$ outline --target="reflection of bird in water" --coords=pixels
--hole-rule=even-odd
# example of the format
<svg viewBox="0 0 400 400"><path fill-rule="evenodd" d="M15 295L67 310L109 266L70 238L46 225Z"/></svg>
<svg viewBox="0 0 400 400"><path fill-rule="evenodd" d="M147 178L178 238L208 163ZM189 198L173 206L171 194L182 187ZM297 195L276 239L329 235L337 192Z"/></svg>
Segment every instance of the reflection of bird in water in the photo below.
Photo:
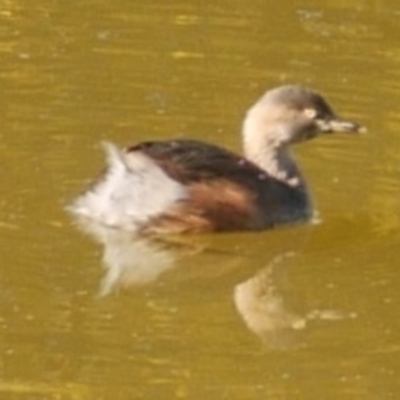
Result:
<svg viewBox="0 0 400 400"><path fill-rule="evenodd" d="M175 267L176 253L172 251L160 241L149 240L148 238L138 236L134 233L111 228L94 222L89 219L82 219L77 219L79 227L91 236L103 246L103 263L106 273L101 283L99 293L101 295L107 295L121 288L135 287L151 283L155 281L165 272Z"/></svg>
<svg viewBox="0 0 400 400"><path fill-rule="evenodd" d="M292 331L305 329L306 324L306 319L288 310L283 296L279 288L279 276L277 276L282 270L277 269L277 264L281 262L284 257L293 256L289 253L282 256L276 257L269 265L254 276L236 286L234 292L235 305L248 328L266 341L274 347L286 346L288 337Z"/></svg>
<svg viewBox="0 0 400 400"><path fill-rule="evenodd" d="M214 145L192 140L178 140L140 143L121 151L111 144L106 145L108 168L104 176L74 202L70 208L74 214L89 218L105 225L125 230L149 233L171 233L232 230L254 230L267 229L281 224L305 221L312 217L312 206L306 184L290 152L291 145L316 137L320 133L362 131L360 125L337 117L322 96L312 90L297 86L283 86L267 92L248 112L242 129L245 158Z"/></svg>
<svg viewBox="0 0 400 400"><path fill-rule="evenodd" d="M299 345L299 334L305 330L310 320L335 320L356 317L353 315L331 310L313 310L303 313L292 310L290 299L296 292L296 288L291 285L290 294L285 290L286 282L287 265L281 265L284 259L291 257L294 253L288 252L274 258L270 264L250 278L237 284L243 277L240 271L240 279L234 271L248 258L237 253L210 248L193 248L188 242L169 240L172 238L154 238L144 237L135 233L112 228L96 223L89 219L81 218L77 220L81 228L93 237L103 246L103 264L106 272L100 284L99 295L105 296L121 289L134 289L161 281L163 286L168 282L183 282L195 279L220 279L221 265L216 268L216 257L226 269L228 280L235 279L234 300L237 309L248 329L260 337L269 348L278 349L287 349ZM201 255L207 254L213 257L208 270L196 265L197 274L193 272L187 262L194 250L196 254L200 251ZM210 269L215 272L210 274Z"/></svg>
<svg viewBox="0 0 400 400"><path fill-rule="evenodd" d="M263 340L270 347L284 349L293 347L298 345L298 334L306 328L309 321L316 320L324 320L331 321L357 317L353 314L334 310L319 310L315 309L301 315L300 312L291 311L282 289L282 273L284 273L280 264L284 258L291 257L295 254L289 252L277 257L266 267L258 273L249 279L235 286L234 293L234 302L239 313L248 328Z"/></svg>
<svg viewBox="0 0 400 400"><path fill-rule="evenodd" d="M144 238L135 238L118 235L111 240L105 245L103 258L103 262L107 270L106 274L102 281L100 291L100 295L106 295L118 288L123 287L128 288L151 283L157 280L162 274L175 266L174 252L170 251L159 243L151 242Z"/></svg>

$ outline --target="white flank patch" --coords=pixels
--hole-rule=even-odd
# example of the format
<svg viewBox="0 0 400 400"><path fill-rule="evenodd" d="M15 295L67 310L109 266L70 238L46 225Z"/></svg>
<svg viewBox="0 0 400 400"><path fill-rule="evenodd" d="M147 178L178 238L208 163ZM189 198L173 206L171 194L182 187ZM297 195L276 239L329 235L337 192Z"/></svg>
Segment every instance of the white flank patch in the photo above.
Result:
<svg viewBox="0 0 400 400"><path fill-rule="evenodd" d="M187 192L184 186L171 178L149 157L139 151L126 153L117 148L114 144L104 141L103 146L106 153L108 168L104 176L91 188L85 193L77 198L69 208L72 213L80 217L90 218L108 226L124 229L135 230L153 218L166 212L171 206L187 197Z"/></svg>

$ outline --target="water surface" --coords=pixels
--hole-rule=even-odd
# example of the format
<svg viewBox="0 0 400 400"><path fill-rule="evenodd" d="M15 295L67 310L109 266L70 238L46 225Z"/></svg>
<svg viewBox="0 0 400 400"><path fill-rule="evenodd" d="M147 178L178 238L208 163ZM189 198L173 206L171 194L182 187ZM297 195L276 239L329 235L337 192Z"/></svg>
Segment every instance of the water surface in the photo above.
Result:
<svg viewBox="0 0 400 400"><path fill-rule="evenodd" d="M36 399L251 399L395 399L400 387L398 354L400 349L398 248L400 236L400 140L399 30L400 6L391 1L282 1L278 2L217 0L209 4L193 1L147 3L127 0L69 2L38 0L30 4L17 0L2 0L0 7L0 43L2 192L0 198L1 265L0 270L0 397ZM149 243L102 231L101 242L77 230L63 208L104 165L99 142L105 139L124 145L142 140L181 137L209 140L240 152L240 125L245 111L266 89L284 83L301 83L322 90L340 113L368 125L369 135L327 137L295 149L312 189L322 222L318 224L262 233L247 233L178 238L166 243Z"/></svg>

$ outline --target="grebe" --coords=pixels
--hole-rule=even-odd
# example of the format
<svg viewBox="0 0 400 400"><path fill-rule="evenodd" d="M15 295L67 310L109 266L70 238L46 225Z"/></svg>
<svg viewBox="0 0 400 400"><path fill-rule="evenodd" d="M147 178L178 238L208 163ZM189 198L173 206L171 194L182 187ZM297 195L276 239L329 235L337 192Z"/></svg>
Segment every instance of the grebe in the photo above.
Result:
<svg viewBox="0 0 400 400"><path fill-rule="evenodd" d="M108 166L103 176L73 202L69 210L78 217L119 229L151 234L216 231L269 229L282 224L303 222L311 219L314 211L306 183L291 153L291 145L313 138L319 134L335 132L360 132L365 129L359 124L337 117L324 98L314 90L294 85L287 85L270 90L248 111L244 121L243 132L244 157L217 146L199 141L182 139L163 141L143 142L121 150L109 142L105 144Z"/></svg>

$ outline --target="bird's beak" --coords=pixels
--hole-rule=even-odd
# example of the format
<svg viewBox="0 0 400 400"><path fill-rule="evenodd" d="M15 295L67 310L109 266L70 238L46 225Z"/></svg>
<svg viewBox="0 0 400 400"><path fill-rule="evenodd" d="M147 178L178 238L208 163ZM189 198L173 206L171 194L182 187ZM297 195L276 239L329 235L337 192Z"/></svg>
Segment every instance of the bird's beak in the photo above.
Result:
<svg viewBox="0 0 400 400"><path fill-rule="evenodd" d="M328 119L316 119L316 123L319 130L324 133L334 133L338 132L349 133L364 133L367 131L365 126L363 126L357 123L352 121L346 120L336 117Z"/></svg>

